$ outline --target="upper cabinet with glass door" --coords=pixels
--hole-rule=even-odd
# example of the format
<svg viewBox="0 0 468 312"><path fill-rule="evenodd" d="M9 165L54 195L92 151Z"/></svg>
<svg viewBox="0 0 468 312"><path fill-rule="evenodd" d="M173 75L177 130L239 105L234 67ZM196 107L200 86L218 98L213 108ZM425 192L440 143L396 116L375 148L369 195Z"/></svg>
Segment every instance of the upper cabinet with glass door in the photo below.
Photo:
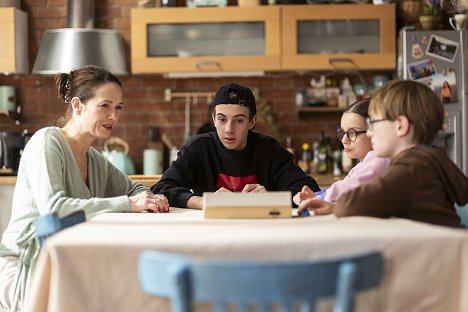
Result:
<svg viewBox="0 0 468 312"><path fill-rule="evenodd" d="M282 68L289 70L302 70L306 69L319 70L354 69L360 70L373 69L390 70L396 68L396 43L395 4L382 5L362 4L336 4L334 5L306 5L284 6L282 10Z"/></svg>
<svg viewBox="0 0 468 312"><path fill-rule="evenodd" d="M204 72L218 72L280 70L280 6L260 6L259 7L191 8L169 8L131 9L131 53L132 73Z"/></svg>

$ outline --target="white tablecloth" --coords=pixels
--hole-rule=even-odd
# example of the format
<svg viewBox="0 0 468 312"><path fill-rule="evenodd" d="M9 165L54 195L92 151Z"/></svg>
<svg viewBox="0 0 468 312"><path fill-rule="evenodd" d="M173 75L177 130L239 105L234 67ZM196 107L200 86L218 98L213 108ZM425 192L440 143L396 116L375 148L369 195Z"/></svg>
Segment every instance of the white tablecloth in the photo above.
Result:
<svg viewBox="0 0 468 312"><path fill-rule="evenodd" d="M239 220L204 220L202 211L174 209L171 213L161 214L142 213L138 214L124 213L104 214L88 222L65 230L47 239L37 263L29 294L27 311L170 311L167 301L155 298L142 292L137 277L137 260L141 250L150 249L181 253L207 258L273 261L320 260L356 254L371 250L383 251L386 263L384 280L380 288L371 296L359 298L357 311L468 311L468 230L458 230L400 219L382 219L359 217L337 219L333 216L309 217L285 219Z"/></svg>

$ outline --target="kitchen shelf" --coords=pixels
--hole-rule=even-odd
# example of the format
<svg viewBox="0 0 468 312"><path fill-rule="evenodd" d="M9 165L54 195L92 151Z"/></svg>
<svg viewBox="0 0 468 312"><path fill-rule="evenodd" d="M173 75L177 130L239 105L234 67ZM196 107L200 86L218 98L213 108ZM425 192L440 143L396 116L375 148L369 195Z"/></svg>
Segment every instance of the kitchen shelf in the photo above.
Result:
<svg viewBox="0 0 468 312"><path fill-rule="evenodd" d="M307 106L309 107L299 107L297 110L298 113L336 113L340 112L340 113L345 111L345 109L340 107L334 106L319 106L313 107Z"/></svg>
<svg viewBox="0 0 468 312"><path fill-rule="evenodd" d="M146 187L150 187L160 180L162 175L130 175L128 176L132 181L143 184Z"/></svg>

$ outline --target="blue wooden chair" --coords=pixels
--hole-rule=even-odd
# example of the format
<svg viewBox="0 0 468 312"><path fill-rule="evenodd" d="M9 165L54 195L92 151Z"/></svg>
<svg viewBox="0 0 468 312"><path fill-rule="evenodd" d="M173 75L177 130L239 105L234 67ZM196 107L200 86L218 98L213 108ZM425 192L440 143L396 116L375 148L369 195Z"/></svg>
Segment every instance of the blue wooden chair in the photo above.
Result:
<svg viewBox="0 0 468 312"><path fill-rule="evenodd" d="M380 252L374 252L359 256L324 262L252 263L217 261L198 261L190 257L154 251L145 251L140 255L138 267L140 283L144 291L155 296L170 298L173 312L187 312L192 311L192 301L213 303L215 311L224 311L227 305L233 304L237 306L238 311L248 311L248 307L256 307L261 311L266 311L274 305L281 307L283 311L293 311L295 307L301 306L301 311L313 311L316 299L336 296L334 312L353 311L356 292L379 286L383 275L384 260Z"/></svg>
<svg viewBox="0 0 468 312"><path fill-rule="evenodd" d="M463 206L459 206L459 205L455 203L455 208L461 220L461 222L468 230L468 203Z"/></svg>
<svg viewBox="0 0 468 312"><path fill-rule="evenodd" d="M35 230L36 236L39 242L39 246L42 246L45 239L50 236L66 228L86 221L85 211L79 210L72 213L61 218L55 213L51 213L44 216L40 217L33 221L33 225Z"/></svg>

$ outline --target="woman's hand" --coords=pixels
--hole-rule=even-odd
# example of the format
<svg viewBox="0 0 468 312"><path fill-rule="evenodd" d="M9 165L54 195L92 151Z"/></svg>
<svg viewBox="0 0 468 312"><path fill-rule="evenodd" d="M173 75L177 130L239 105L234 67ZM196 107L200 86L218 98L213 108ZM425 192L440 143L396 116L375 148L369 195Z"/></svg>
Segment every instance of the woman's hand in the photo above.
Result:
<svg viewBox="0 0 468 312"><path fill-rule="evenodd" d="M323 200L311 198L302 201L299 205L298 210L298 214L302 214L301 213L304 209L308 209L313 212L310 214L317 215L325 215L332 214L334 209L334 203L328 202Z"/></svg>
<svg viewBox="0 0 468 312"><path fill-rule="evenodd" d="M130 197L129 196L130 208L130 212L139 212L143 211L156 212L169 212L169 204L167 199L164 195L160 194L154 194L150 192L142 192L138 194Z"/></svg>
<svg viewBox="0 0 468 312"><path fill-rule="evenodd" d="M297 205L298 205L303 201L307 199L311 199L315 197L315 195L313 191L307 186L305 185L300 192L297 193L293 198L293 202Z"/></svg>

